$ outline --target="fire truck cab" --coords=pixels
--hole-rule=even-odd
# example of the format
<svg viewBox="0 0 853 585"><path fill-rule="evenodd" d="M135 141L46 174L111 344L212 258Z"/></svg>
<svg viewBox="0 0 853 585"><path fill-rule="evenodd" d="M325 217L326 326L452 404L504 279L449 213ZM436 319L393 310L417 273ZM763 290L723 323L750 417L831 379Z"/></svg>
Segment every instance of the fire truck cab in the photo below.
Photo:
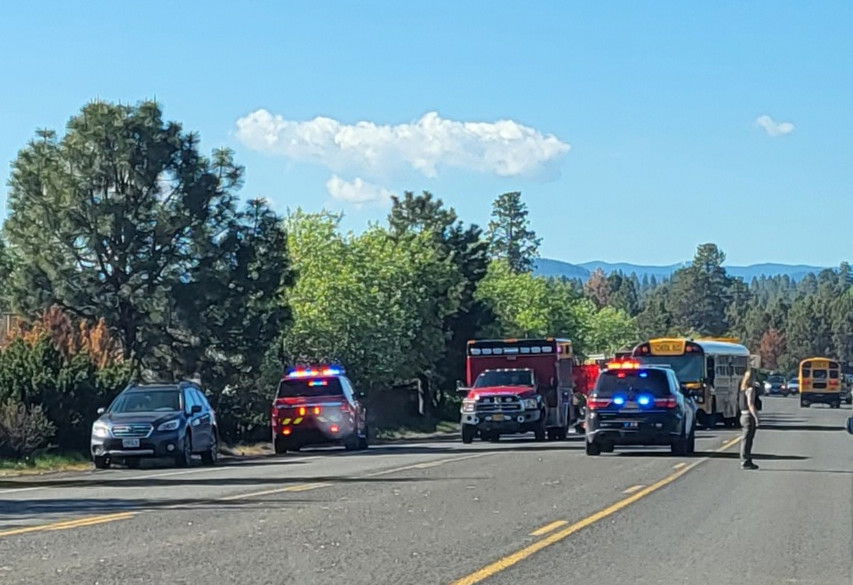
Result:
<svg viewBox="0 0 853 585"><path fill-rule="evenodd" d="M469 444L476 437L487 440L498 440L501 435L533 432L537 441L566 439L569 427L577 421L576 409L572 402L573 384L573 359L571 342L564 339L536 339L470 340L467 346L467 385L459 388L464 397L461 412L462 441Z"/></svg>

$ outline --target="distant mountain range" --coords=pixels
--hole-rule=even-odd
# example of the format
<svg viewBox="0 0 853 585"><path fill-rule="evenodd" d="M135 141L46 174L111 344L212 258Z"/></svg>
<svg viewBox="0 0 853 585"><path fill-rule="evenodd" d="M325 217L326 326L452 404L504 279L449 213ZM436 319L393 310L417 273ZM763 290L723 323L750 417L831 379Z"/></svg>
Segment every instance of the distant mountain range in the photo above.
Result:
<svg viewBox="0 0 853 585"><path fill-rule="evenodd" d="M588 279L592 272L600 268L607 274L617 271L627 275L635 272L640 279L645 275L654 276L658 281L670 277L672 273L688 264L684 263L662 266L637 265L628 263L611 263L596 261L574 264L551 259L542 258L536 261L535 273L543 276L577 278L584 280ZM810 273L819 273L824 267L801 265L793 265L770 263L764 263L747 266L725 266L729 275L743 278L747 283L756 277L766 276L787 275L797 282Z"/></svg>

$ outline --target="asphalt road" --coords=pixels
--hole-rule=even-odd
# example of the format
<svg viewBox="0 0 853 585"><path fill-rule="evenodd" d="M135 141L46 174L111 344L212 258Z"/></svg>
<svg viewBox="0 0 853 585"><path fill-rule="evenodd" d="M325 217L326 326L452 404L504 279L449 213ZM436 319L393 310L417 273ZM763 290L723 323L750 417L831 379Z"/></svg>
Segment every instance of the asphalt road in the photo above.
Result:
<svg viewBox="0 0 853 585"><path fill-rule="evenodd" d="M0 481L0 584L250 583L255 584L539 584L577 582L612 583L779 584L850 585L853 581L853 437L842 430L851 407L799 409L796 398L768 398L755 446L757 473L739 470L734 430L701 431L695 457L672 457L666 449L632 449L598 457L586 457L580 439L551 444L512 439L464 446L457 441L398 444L352 453L332 449L230 463L216 468L112 470Z"/></svg>

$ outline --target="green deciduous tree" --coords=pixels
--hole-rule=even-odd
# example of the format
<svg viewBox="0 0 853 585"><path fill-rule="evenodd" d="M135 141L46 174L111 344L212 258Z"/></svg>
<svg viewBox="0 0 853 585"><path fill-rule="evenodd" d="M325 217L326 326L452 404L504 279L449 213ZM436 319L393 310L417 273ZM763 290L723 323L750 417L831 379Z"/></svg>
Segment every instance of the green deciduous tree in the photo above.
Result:
<svg viewBox="0 0 853 585"><path fill-rule="evenodd" d="M591 353L605 353L611 355L615 352L627 346L631 346L638 342L638 331L636 323L626 311L612 307L605 307L591 315L587 345Z"/></svg>
<svg viewBox="0 0 853 585"><path fill-rule="evenodd" d="M487 234L492 258L504 260L514 272L526 272L532 270L535 260L538 256L538 249L541 241L530 227L527 207L521 200L521 192L510 192L500 195L494 202L492 208L492 219L489 224Z"/></svg>

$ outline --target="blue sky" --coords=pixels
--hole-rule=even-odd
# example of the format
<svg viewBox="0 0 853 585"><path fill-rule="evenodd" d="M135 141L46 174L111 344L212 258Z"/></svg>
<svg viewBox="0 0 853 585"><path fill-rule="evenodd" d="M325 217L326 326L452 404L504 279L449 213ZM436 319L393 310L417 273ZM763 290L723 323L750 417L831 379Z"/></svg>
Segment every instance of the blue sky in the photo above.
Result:
<svg viewBox="0 0 853 585"><path fill-rule="evenodd" d="M327 208L344 211L346 228L357 230L386 216L388 193L428 189L454 207L465 221L486 224L493 197L508 190L522 190L534 228L543 239L541 255L572 262L599 260L664 264L691 258L696 244L713 240L725 250L732 265L771 261L835 266L853 252L853 115L853 36L853 3L725 2L502 3L498 2L207 2L33 2L4 7L0 28L0 155L5 183L9 164L38 127L60 128L86 102L96 98L126 102L157 98L169 117L200 133L204 149L231 146L246 169L244 197L266 196L278 210ZM1 187L0 206L5 209L5 186Z"/></svg>

